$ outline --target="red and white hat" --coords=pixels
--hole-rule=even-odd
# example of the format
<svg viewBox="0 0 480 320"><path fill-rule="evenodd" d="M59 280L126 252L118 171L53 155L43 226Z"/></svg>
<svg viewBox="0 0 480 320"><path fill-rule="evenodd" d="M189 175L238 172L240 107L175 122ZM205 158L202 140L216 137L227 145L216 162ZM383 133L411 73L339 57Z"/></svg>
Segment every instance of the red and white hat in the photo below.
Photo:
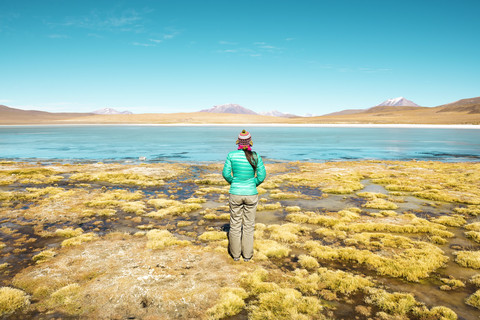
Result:
<svg viewBox="0 0 480 320"><path fill-rule="evenodd" d="M238 139L236 142L239 146L252 146L253 144L251 137L251 134L245 130L241 130L243 131L239 134Z"/></svg>

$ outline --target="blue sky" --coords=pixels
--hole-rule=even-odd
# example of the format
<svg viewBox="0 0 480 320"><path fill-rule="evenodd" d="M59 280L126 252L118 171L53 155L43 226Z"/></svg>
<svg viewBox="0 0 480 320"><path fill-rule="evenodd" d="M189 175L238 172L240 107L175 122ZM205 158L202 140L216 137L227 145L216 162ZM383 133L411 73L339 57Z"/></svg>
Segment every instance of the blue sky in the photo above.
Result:
<svg viewBox="0 0 480 320"><path fill-rule="evenodd" d="M480 18L480 1L394 1L390 0L376 1L301 1L225 1L194 0L160 1L118 1L0 0L0 104L23 109L35 109L56 112L86 112L107 107L139 113L191 112L226 103L236 103L256 111L276 110L298 114L323 114L350 108L369 108L387 99L403 96L423 106L434 106L460 99L480 96Z"/></svg>

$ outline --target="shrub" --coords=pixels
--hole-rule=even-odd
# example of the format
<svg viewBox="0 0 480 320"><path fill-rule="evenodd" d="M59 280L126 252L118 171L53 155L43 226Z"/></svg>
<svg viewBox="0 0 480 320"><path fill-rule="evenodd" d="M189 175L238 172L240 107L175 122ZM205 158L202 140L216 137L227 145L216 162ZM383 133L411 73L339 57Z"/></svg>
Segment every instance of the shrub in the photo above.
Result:
<svg viewBox="0 0 480 320"><path fill-rule="evenodd" d="M469 232L465 232L466 237L469 238L478 243L480 243L480 232L474 231L467 231Z"/></svg>
<svg viewBox="0 0 480 320"><path fill-rule="evenodd" d="M69 228L62 229L58 229L55 231L55 235L67 238L70 238L78 236L84 233L82 228L78 228L74 229L71 227L67 227Z"/></svg>
<svg viewBox="0 0 480 320"><path fill-rule="evenodd" d="M0 287L0 316L8 315L19 309L23 309L29 306L30 304L29 296L25 292L21 290L9 287Z"/></svg>
<svg viewBox="0 0 480 320"><path fill-rule="evenodd" d="M198 237L199 240L206 241L214 241L223 240L227 239L227 236L226 232L218 231L206 231Z"/></svg>
<svg viewBox="0 0 480 320"><path fill-rule="evenodd" d="M220 298L218 303L206 311L208 319L221 319L227 317L233 316L239 313L245 306L244 300L248 295L244 289L240 288L223 288L220 293Z"/></svg>
<svg viewBox="0 0 480 320"><path fill-rule="evenodd" d="M459 251L454 253L455 256L456 254L455 262L456 262L462 266L476 269L480 269L480 251Z"/></svg>
<svg viewBox="0 0 480 320"><path fill-rule="evenodd" d="M79 245L83 243L92 241L98 239L98 236L93 233L87 233L77 236L64 240L61 244L62 247L67 247Z"/></svg>
<svg viewBox="0 0 480 320"><path fill-rule="evenodd" d="M373 288L369 288L367 297L365 299L366 303L375 305L382 310L395 315L404 315L410 311L416 304L415 298L411 294L403 293L389 293L382 289Z"/></svg>
<svg viewBox="0 0 480 320"><path fill-rule="evenodd" d="M32 257L32 260L36 262L38 264L49 260L55 256L57 254L52 250L45 250Z"/></svg>
<svg viewBox="0 0 480 320"><path fill-rule="evenodd" d="M148 241L146 246L150 249L162 249L169 246L178 245L186 245L190 244L190 241L184 240L179 240L174 236L167 230L154 229L147 232Z"/></svg>
<svg viewBox="0 0 480 320"><path fill-rule="evenodd" d="M478 290L466 299L465 303L474 307L478 309L480 309L480 290Z"/></svg>
<svg viewBox="0 0 480 320"><path fill-rule="evenodd" d="M254 244L254 248L267 257L275 257L279 258L283 257L288 256L291 250L287 247L273 240L268 240L258 239L260 240L255 240Z"/></svg>
<svg viewBox="0 0 480 320"><path fill-rule="evenodd" d="M325 319L319 312L323 310L323 307L318 299L313 297L303 297L299 291L291 288L276 288L276 290L268 292L260 293L258 296L258 302L250 308L251 312L250 315L251 319L255 320L274 319L284 320L297 319L307 319L314 316L318 319Z"/></svg>
<svg viewBox="0 0 480 320"><path fill-rule="evenodd" d="M440 216L430 220L433 222L452 227L458 227L463 225L466 224L466 221L462 216L456 215L452 216Z"/></svg>

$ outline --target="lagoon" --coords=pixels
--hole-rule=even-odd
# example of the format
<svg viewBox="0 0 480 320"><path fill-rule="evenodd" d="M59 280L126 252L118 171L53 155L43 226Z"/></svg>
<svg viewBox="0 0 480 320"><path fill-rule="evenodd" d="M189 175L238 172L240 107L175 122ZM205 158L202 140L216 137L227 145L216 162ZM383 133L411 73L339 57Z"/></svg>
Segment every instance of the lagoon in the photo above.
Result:
<svg viewBox="0 0 480 320"><path fill-rule="evenodd" d="M240 126L157 126L135 125L70 125L66 126L0 126L0 158L10 160L37 161L35 160L92 161L136 162L141 157L145 157L147 162L201 162L222 161L228 152L235 149L236 136L244 128ZM455 127L450 128L414 127L361 127L321 126L315 127L281 126L283 127L250 125L244 127L252 133L254 148L266 161L309 161L313 162L374 159L379 160L435 160L447 162L460 161L480 161L480 130Z"/></svg>

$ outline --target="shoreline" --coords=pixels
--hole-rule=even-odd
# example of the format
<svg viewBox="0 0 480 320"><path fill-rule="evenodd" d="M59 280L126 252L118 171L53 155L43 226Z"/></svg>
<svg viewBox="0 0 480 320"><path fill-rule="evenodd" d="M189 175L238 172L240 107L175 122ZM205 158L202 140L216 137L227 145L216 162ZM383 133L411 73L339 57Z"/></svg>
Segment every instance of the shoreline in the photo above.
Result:
<svg viewBox="0 0 480 320"><path fill-rule="evenodd" d="M306 127L306 128L310 127L314 128L318 127L331 128L389 128L412 129L412 128L423 129L480 129L480 125L444 124L434 125L436 124L353 124L349 123L341 124L288 124L284 123L280 124L276 123L227 123L223 124L215 123L197 123L165 123L161 124L157 123L122 123L114 124L110 123L106 124L95 123L75 124L16 124L8 125L0 124L0 128L5 127L62 127L85 126L148 126L171 127Z"/></svg>

